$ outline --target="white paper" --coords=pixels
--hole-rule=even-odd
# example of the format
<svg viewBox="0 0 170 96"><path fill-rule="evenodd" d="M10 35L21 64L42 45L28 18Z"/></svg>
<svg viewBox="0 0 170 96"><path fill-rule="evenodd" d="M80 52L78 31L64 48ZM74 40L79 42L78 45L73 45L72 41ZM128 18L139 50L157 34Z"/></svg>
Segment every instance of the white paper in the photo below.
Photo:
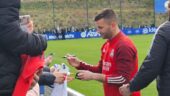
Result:
<svg viewBox="0 0 170 96"><path fill-rule="evenodd" d="M63 84L59 84L55 83L54 86L53 90L52 91L51 96L68 96L67 89L67 76ZM60 65L55 64L54 67L57 69L59 69L59 72L67 73L68 75L69 71L69 68L63 63L64 64Z"/></svg>

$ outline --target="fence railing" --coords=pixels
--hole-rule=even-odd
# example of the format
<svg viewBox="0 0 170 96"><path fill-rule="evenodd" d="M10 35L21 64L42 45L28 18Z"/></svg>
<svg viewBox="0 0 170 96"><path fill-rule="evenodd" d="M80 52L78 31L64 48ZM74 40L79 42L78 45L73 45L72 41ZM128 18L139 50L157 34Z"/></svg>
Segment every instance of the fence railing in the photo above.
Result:
<svg viewBox="0 0 170 96"><path fill-rule="evenodd" d="M40 86L40 96L50 96L51 94L52 88L47 87L43 86ZM67 89L68 95L69 96L85 96L85 95L75 90L68 87ZM46 92L47 92L47 93L46 94Z"/></svg>
<svg viewBox="0 0 170 96"><path fill-rule="evenodd" d="M30 14L34 21L35 29L38 30L49 29L56 28L59 26L65 28L75 26L73 27L83 28L89 26L94 26L93 18L101 9L110 7L111 8L118 14L119 19L119 23L121 27L124 26L130 26L137 27L141 25L147 26L148 25L153 25L157 26L167 19L168 15L164 13L165 14L155 14L154 9L154 0L22 0L21 10L21 14Z"/></svg>

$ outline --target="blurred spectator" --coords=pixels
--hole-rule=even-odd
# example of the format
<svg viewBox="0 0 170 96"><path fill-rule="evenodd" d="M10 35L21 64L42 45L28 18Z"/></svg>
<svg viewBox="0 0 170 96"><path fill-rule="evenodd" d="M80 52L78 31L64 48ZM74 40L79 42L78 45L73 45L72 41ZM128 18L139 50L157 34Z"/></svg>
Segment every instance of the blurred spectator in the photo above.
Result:
<svg viewBox="0 0 170 96"><path fill-rule="evenodd" d="M64 28L61 29L62 40L65 40L66 29Z"/></svg>

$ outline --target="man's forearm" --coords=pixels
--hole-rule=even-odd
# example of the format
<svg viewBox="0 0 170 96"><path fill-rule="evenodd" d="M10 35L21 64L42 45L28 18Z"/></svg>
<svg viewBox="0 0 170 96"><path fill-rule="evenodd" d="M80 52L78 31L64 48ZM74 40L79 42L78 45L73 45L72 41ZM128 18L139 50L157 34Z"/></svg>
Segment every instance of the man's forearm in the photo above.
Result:
<svg viewBox="0 0 170 96"><path fill-rule="evenodd" d="M102 67L101 69L102 65L100 64L99 64L95 66L92 64L88 64L85 62L80 62L80 63L79 67L75 67L79 70L88 70L95 73L101 73L102 69L101 71Z"/></svg>
<svg viewBox="0 0 170 96"><path fill-rule="evenodd" d="M105 82L105 75L103 74L97 73L93 73L92 78L92 80L96 80L101 82Z"/></svg>

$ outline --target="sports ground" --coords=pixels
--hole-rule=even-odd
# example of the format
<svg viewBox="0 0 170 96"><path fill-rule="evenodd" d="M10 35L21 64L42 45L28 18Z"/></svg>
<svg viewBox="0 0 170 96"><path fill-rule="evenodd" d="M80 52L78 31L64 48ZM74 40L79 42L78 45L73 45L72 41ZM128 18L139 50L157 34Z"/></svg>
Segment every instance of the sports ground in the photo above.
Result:
<svg viewBox="0 0 170 96"><path fill-rule="evenodd" d="M97 63L100 58L100 48L104 42L104 41L106 41L101 38L91 38L89 39L79 39L67 40L63 40L49 41L48 44L48 48L46 52L46 54L48 54L52 52L54 53L54 59L53 64L58 63L58 64L65 63L67 64L66 60L62 58L64 55L68 53L76 55L76 56L90 64L97 64ZM103 94L102 83L95 81L82 81L75 79L68 84L69 86L70 87L86 95L87 96L103 96ZM130 36L129 36L134 42L138 50L139 64L140 66L141 64L149 50L152 39L154 35L132 35ZM156 85L154 80L148 87L142 90L142 96L156 96L157 94L156 89ZM76 71L75 69L70 67L71 74L72 72L74 77Z"/></svg>

